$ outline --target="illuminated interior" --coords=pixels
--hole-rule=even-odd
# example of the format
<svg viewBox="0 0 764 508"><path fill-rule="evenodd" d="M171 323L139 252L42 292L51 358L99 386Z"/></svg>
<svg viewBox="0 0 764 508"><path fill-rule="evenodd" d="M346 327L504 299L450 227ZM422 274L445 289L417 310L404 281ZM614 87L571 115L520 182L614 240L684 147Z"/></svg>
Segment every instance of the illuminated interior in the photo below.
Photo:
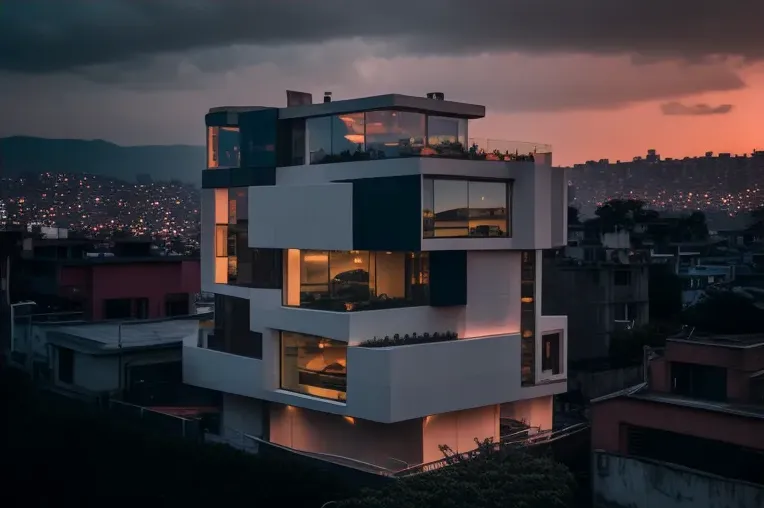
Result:
<svg viewBox="0 0 764 508"><path fill-rule="evenodd" d="M310 335L281 331L281 380L280 385L282 389L328 399L345 401L346 397L347 367L347 343Z"/></svg>
<svg viewBox="0 0 764 508"><path fill-rule="evenodd" d="M460 153L467 148L468 121L464 119L426 115L422 113L388 110L353 113L345 113L334 116L307 118L310 164L356 160L378 159L424 155L449 155L448 147L453 147L454 154Z"/></svg>
<svg viewBox="0 0 764 508"><path fill-rule="evenodd" d="M240 166L240 140L238 127L215 127L207 127L207 165L208 169L221 168L235 168Z"/></svg>
<svg viewBox="0 0 764 508"><path fill-rule="evenodd" d="M536 329L535 287L536 275L536 251L521 251L521 317L520 321L521 331L521 381L523 385L535 385Z"/></svg>
<svg viewBox="0 0 764 508"><path fill-rule="evenodd" d="M284 305L331 311L354 311L422 305L427 305L429 301L429 253L349 251L318 251L290 249L285 255Z"/></svg>

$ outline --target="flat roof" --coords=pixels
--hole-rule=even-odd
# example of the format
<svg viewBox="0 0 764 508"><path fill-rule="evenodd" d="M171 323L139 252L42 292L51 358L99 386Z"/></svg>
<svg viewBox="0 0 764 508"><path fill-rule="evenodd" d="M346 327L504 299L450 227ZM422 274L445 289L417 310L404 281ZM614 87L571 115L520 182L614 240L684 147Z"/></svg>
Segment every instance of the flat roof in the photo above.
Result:
<svg viewBox="0 0 764 508"><path fill-rule="evenodd" d="M690 344L731 348L752 348L764 346L764 334L720 334L716 335L705 335L681 336L669 337L667 341Z"/></svg>
<svg viewBox="0 0 764 508"><path fill-rule="evenodd" d="M656 403L710 411L751 418L764 419L764 405L753 405L711 401L697 399L671 393L665 393L650 391L645 382L592 400L592 404L620 398L624 398Z"/></svg>
<svg viewBox="0 0 764 508"><path fill-rule="evenodd" d="M138 256L134 257L130 256L92 257L86 258L54 258L38 256L27 256L23 258L24 261L47 262L55 263L63 265L72 265L76 266L91 265L99 265L156 263L169 263L187 261L198 261L201 259L197 256L182 256L178 255L162 256Z"/></svg>
<svg viewBox="0 0 764 508"><path fill-rule="evenodd" d="M110 322L57 324L46 325L46 335L50 343L90 354L112 354L124 351L140 349L168 347L182 344L184 339L197 336L200 325L199 321L208 317L207 314L199 314L180 319L140 321Z"/></svg>
<svg viewBox="0 0 764 508"><path fill-rule="evenodd" d="M383 95L368 97L333 101L328 103L320 103L309 105L288 107L279 109L279 118L283 119L342 114L363 111L392 109L413 111L472 119L485 118L485 106L443 100L431 99L425 97L411 96L396 94Z"/></svg>
<svg viewBox="0 0 764 508"><path fill-rule="evenodd" d="M397 94L382 95L360 98L337 100L327 103L320 102L306 105L279 108L279 119L286 119L333 115L376 110L403 110L471 119L477 119L485 117L485 106L444 100L430 99L426 97L412 96ZM211 108L208 113L241 113L271 108L259 106L224 106Z"/></svg>
<svg viewBox="0 0 764 508"><path fill-rule="evenodd" d="M694 409L699 409L746 417L764 419L764 406L759 406L711 401L700 400L673 394L652 392L648 391L641 391L636 393L628 395L629 398L679 406Z"/></svg>

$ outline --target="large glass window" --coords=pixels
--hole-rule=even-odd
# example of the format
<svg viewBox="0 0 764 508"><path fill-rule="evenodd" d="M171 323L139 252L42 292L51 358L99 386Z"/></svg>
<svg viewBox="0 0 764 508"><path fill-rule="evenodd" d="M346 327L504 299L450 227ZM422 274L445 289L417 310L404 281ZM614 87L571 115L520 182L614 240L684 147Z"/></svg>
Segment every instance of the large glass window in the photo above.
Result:
<svg viewBox="0 0 764 508"><path fill-rule="evenodd" d="M406 306L425 305L429 302L429 267L427 253L348 251L313 251L292 249L285 252L285 271L284 305L331 311L350 311L371 310Z"/></svg>
<svg viewBox="0 0 764 508"><path fill-rule="evenodd" d="M332 153L331 142L332 144L332 117L318 117L314 118L309 118L306 123L307 127L309 155L310 164L316 164L324 162Z"/></svg>
<svg viewBox="0 0 764 508"><path fill-rule="evenodd" d="M418 155L425 146L426 121L424 114L419 113L396 111L373 111L366 113L366 149L372 159Z"/></svg>
<svg viewBox="0 0 764 508"><path fill-rule="evenodd" d="M332 121L332 154L342 160L350 159L355 156L357 158L365 151L365 117L364 113L351 113L331 117Z"/></svg>
<svg viewBox="0 0 764 508"><path fill-rule="evenodd" d="M208 339L208 348L236 355L262 359L262 333L250 331L250 313L249 300L245 298L239 298L222 295L215 295L215 327L214 332Z"/></svg>
<svg viewBox="0 0 764 508"><path fill-rule="evenodd" d="M262 288L280 288L282 279L281 270L282 251L278 249L264 249L250 248L248 242L248 187L228 189L228 225L218 225L216 237L216 249L221 246L217 251L218 256L227 256L227 283L233 285Z"/></svg>
<svg viewBox="0 0 764 508"><path fill-rule="evenodd" d="M207 144L208 168L235 168L240 166L240 136L238 127L208 127Z"/></svg>
<svg viewBox="0 0 764 508"><path fill-rule="evenodd" d="M508 182L499 181L474 181L451 179L423 179L423 234L425 238L436 237L509 237L509 213L510 203Z"/></svg>
<svg viewBox="0 0 764 508"><path fill-rule="evenodd" d="M459 151L467 148L467 119L435 116L428 116L427 123L428 146L440 149L445 149L452 148Z"/></svg>
<svg viewBox="0 0 764 508"><path fill-rule="evenodd" d="M310 335L281 331L281 375L280 385L282 389L328 399L345 401L346 397L347 375L347 343Z"/></svg>

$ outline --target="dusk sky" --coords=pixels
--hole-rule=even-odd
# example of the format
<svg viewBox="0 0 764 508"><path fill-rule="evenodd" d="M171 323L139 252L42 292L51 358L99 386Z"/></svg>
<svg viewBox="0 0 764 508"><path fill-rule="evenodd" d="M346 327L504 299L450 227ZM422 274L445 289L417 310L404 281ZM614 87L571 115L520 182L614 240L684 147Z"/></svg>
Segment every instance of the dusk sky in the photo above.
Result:
<svg viewBox="0 0 764 508"><path fill-rule="evenodd" d="M101 138L121 144L204 144L203 114L211 107L226 105L285 105L285 89L313 92L316 100L327 89L338 99L393 92L416 95L442 90L448 99L487 105L489 118L472 123L471 136L553 143L558 165L603 158L628 160L654 147L664 156L699 155L706 151L742 153L764 148L764 29L764 2L753 0L511 0L496 1L406 0L0 0L0 136L20 134L64 138Z"/></svg>

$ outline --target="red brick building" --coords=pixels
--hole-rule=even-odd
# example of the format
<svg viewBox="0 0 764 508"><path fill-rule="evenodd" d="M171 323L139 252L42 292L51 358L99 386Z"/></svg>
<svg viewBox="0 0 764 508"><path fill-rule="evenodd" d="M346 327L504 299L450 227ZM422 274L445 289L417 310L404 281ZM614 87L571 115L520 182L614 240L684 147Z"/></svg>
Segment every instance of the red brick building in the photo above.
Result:
<svg viewBox="0 0 764 508"><path fill-rule="evenodd" d="M673 463L726 477L764 484L764 335L750 336L696 336L689 338L668 339L665 349L649 362L647 383L594 400L592 408L592 446L597 450Z"/></svg>

